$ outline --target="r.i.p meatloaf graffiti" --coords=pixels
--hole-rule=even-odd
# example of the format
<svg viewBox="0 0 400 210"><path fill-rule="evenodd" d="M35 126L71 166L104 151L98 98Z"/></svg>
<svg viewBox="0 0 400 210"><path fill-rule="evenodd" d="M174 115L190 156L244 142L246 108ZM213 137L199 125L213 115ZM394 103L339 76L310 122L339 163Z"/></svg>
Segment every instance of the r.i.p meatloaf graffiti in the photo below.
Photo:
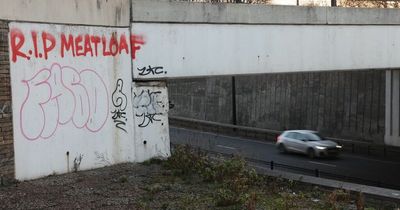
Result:
<svg viewBox="0 0 400 210"><path fill-rule="evenodd" d="M141 49L141 46L145 44L143 36L133 34L128 37L124 34L120 34L112 33L111 36L102 35L80 34L77 35L61 33L56 35L45 31L40 32L32 30L29 35L24 34L19 28L11 28L10 33L10 42L11 54L10 54L12 62L16 62L20 59L25 59L29 60L33 58L38 59L43 59L47 60L51 54L55 53L64 58L67 54L73 57L86 57L115 56L123 54L130 54L132 59L135 59L137 51ZM24 45L32 45L32 49L24 49Z"/></svg>
<svg viewBox="0 0 400 210"><path fill-rule="evenodd" d="M23 102L20 108L20 126L22 134L26 139L33 140L41 138L45 139L54 135L58 127L63 125L70 124L79 129L86 129L91 132L97 132L103 127L107 120L108 116L108 92L107 87L103 79L95 70L89 69L78 70L69 66L65 66L55 63L51 67L40 70L29 79L22 81L27 93Z"/></svg>

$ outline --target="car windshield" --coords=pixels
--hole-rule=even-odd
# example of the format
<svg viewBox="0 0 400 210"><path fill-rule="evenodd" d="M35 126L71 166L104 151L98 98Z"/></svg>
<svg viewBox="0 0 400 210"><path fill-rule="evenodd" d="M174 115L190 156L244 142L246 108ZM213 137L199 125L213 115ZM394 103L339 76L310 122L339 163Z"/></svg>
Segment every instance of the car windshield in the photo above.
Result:
<svg viewBox="0 0 400 210"><path fill-rule="evenodd" d="M304 134L307 140L312 141L317 141L324 140L324 137L322 136L318 133L306 133L308 134Z"/></svg>

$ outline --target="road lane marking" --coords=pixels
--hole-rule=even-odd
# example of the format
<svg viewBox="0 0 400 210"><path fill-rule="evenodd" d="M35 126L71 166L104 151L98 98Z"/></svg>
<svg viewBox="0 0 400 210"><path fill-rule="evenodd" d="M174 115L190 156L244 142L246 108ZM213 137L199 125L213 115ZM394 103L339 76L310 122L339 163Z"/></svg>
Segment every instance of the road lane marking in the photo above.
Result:
<svg viewBox="0 0 400 210"><path fill-rule="evenodd" d="M221 145L216 145L216 147L217 147L228 149L235 150L238 148L232 147Z"/></svg>
<svg viewBox="0 0 400 210"><path fill-rule="evenodd" d="M323 163L312 161L307 161L310 163L322 165L332 167L338 167L335 165L331 164Z"/></svg>

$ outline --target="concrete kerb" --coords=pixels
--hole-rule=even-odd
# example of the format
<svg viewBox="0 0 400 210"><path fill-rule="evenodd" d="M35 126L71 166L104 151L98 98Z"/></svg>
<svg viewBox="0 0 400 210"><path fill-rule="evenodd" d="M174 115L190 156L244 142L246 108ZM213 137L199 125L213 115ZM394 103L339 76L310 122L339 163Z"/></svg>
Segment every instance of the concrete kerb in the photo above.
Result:
<svg viewBox="0 0 400 210"><path fill-rule="evenodd" d="M382 199L396 202L400 202L400 191L391 189L377 187L358 184L328 179L310 176L305 175L301 175L293 173L276 170L271 170L268 168L257 165L253 163L249 163L249 166L253 168L260 174L276 177L284 178L289 180L293 180L305 183L321 186L330 188L341 189L347 190L356 193L360 192L369 197Z"/></svg>

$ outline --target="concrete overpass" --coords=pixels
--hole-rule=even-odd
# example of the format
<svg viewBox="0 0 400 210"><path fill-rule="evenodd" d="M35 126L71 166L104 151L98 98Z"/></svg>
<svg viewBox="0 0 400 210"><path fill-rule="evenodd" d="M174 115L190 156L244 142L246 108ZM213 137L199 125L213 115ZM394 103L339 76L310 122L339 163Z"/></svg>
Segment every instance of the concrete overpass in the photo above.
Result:
<svg viewBox="0 0 400 210"><path fill-rule="evenodd" d="M209 4L156 1L139 1L133 1L132 12L132 30L137 34L143 34L146 40L146 44L137 55L137 59L133 64L133 70L134 78L138 80L201 77L228 75L244 75L253 74L324 71L361 70L386 70L386 102L385 145L400 146L399 129L399 87L400 47L400 43L397 38L400 33L400 12L395 9L369 9L318 7L264 6L257 5ZM151 67L161 67L162 71L151 73Z"/></svg>

